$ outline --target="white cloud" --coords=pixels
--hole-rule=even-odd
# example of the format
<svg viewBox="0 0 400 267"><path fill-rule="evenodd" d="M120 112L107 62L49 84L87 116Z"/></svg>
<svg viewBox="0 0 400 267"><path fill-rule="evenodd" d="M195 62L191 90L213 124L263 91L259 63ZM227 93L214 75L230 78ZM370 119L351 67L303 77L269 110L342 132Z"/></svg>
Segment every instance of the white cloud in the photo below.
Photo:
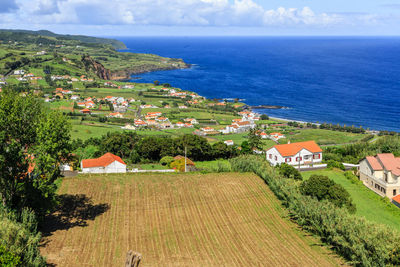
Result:
<svg viewBox="0 0 400 267"><path fill-rule="evenodd" d="M274 9L267 9L256 2L259 0L16 0L19 6L12 0L0 0L0 9L2 24L17 27L21 25L42 25L46 28L46 25L89 25L93 27L111 25L134 25L138 27L145 25L160 26L198 26L207 27L211 26L220 27L257 27L266 29L283 28L308 28L323 29L327 27L336 27L375 25L390 20L373 14L321 13L314 12L310 7L295 8L289 7L278 7ZM5 5L1 5L4 1Z"/></svg>
<svg viewBox="0 0 400 267"><path fill-rule="evenodd" d="M314 25L334 23L338 21L338 15L316 14L307 6L302 9L288 8L279 8L275 10L267 10L253 0L234 0L233 3L227 0L170 0L166 1L160 0L81 0L20 0L22 4L18 13L20 22L28 22L54 23L96 25L132 24L139 25L169 25L192 26L257 26L283 24L297 24Z"/></svg>

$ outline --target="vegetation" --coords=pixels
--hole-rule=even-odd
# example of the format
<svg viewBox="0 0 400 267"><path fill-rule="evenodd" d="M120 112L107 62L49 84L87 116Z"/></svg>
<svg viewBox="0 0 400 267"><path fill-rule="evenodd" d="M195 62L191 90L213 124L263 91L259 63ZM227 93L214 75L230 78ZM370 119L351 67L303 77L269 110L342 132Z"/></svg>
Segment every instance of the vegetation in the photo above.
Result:
<svg viewBox="0 0 400 267"><path fill-rule="evenodd" d="M291 179L298 180L302 180L302 177L300 173L297 169L292 166L285 163L278 165L277 167L280 174L285 177Z"/></svg>
<svg viewBox="0 0 400 267"><path fill-rule="evenodd" d="M350 213L355 213L356 209L355 205L352 202L350 195L341 185L336 183L328 177L323 175L313 175L307 180L302 182L300 186L300 192L305 195L311 196L316 198L320 201L323 200L327 200L331 202L338 207L346 207Z"/></svg>
<svg viewBox="0 0 400 267"><path fill-rule="evenodd" d="M339 208L329 201L319 201L315 198L301 194L298 186L288 179L284 178L280 175L261 158L254 156L242 156L231 160L233 170L242 171L253 171L265 180L277 197L281 200L283 205L287 207L293 219L301 226L305 229L321 237L321 240L328 244L341 255L350 261L352 265L375 266L394 265L398 263L399 259L400 237L399 232L389 229L383 225L369 222L363 218L350 214L347 209Z"/></svg>
<svg viewBox="0 0 400 267"><path fill-rule="evenodd" d="M302 175L304 179L308 179L312 175L322 175L327 176L336 183L342 185L350 195L357 209L355 215L363 217L369 221L384 224L386 227L400 231L400 209L389 201L389 199L382 198L364 185L351 171L344 172L337 170L320 170L303 172Z"/></svg>
<svg viewBox="0 0 400 267"><path fill-rule="evenodd" d="M400 137L396 136L387 136L379 139L375 142L371 143L367 142L361 142L354 144L337 147L328 147L325 149L324 158L326 160L332 160L340 162L344 162L357 164L361 160L365 158L366 156L375 155L379 153L392 153L396 155L396 156L400 156Z"/></svg>
<svg viewBox="0 0 400 267"><path fill-rule="evenodd" d="M66 262L71 266L89 265L102 266L120 266L124 264L126 251L137 248L143 256L142 264L148 266L170 266L174 265L191 266L195 265L210 266L236 265L241 266L254 266L265 263L275 266L289 265L318 266L340 265L338 259L333 256L312 237L305 235L287 217L279 202L262 180L252 174L224 173L214 174L188 173L168 174L84 175L63 180L59 190L60 196L87 196L84 200L77 198L74 203L81 203L69 206L68 213L55 213L57 220L65 223L55 226L49 222L48 228L54 232L45 238L42 253L47 257L49 264L60 265ZM84 212L96 215L88 219L83 219ZM78 226L74 222L79 220Z"/></svg>
<svg viewBox="0 0 400 267"><path fill-rule="evenodd" d="M58 112L47 112L41 105L38 99L32 96L21 97L14 93L7 90L0 95L0 194L2 205L13 210L20 210L25 207L33 209L39 217L49 212L54 204L56 188L54 182L60 175L59 165L69 156L69 126L64 116Z"/></svg>

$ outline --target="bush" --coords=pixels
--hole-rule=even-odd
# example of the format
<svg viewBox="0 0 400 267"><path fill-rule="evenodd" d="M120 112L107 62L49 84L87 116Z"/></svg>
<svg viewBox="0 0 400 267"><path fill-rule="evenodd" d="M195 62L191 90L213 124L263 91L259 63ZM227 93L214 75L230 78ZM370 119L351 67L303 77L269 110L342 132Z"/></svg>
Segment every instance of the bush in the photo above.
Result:
<svg viewBox="0 0 400 267"><path fill-rule="evenodd" d="M346 207L351 213L355 213L356 209L349 194L341 184L337 184L326 176L322 175L312 175L309 179L303 182L300 187L300 190L302 194L310 196L315 197L320 201L325 200L331 201L335 206L340 207Z"/></svg>
<svg viewBox="0 0 400 267"><path fill-rule="evenodd" d="M301 180L302 180L302 177L300 173L297 169L292 166L285 163L284 163L279 166L278 167L279 173L285 177L290 179Z"/></svg>
<svg viewBox="0 0 400 267"><path fill-rule="evenodd" d="M12 213L5 210L4 208L0 207L0 259L1 266L15 266L14 263L19 262L18 266L46 266L45 259L40 255L39 246L41 235L37 231L37 221L35 216L32 211L25 209L19 214ZM8 262L10 265L3 264L3 260ZM1 249L2 246L6 248L5 251Z"/></svg>
<svg viewBox="0 0 400 267"><path fill-rule="evenodd" d="M9 251L7 250L5 246L1 245L0 246L0 264L1 266L10 267L18 266L18 265L20 262L20 258Z"/></svg>
<svg viewBox="0 0 400 267"><path fill-rule="evenodd" d="M349 214L347 209L339 208L329 201L319 201L315 198L301 194L297 185L291 181L283 177L273 168L262 159L256 156L241 156L231 160L231 164L234 171L253 172L264 179L276 196L289 211L293 220L294 220L304 229L319 236L327 244L331 246L339 254L346 258L351 265L374 266L397 265L400 261L400 233L378 223L368 222L365 218Z"/></svg>
<svg viewBox="0 0 400 267"><path fill-rule="evenodd" d="M166 166L170 166L170 165L174 160L174 158L170 156L163 156L165 157L161 158L160 163L161 165Z"/></svg>
<svg viewBox="0 0 400 267"><path fill-rule="evenodd" d="M345 169L344 165L340 162L339 162L332 160L328 160L327 163L327 168L331 169L336 168L340 169L341 170L345 170Z"/></svg>

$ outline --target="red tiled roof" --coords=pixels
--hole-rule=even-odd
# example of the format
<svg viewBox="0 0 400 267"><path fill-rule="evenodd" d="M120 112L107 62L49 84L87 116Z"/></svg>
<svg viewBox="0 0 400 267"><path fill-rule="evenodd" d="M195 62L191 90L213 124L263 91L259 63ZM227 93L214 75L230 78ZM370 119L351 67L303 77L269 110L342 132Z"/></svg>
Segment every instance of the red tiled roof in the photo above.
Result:
<svg viewBox="0 0 400 267"><path fill-rule="evenodd" d="M377 159L386 170L391 171L394 175L399 176L400 176L400 162L399 158L395 158L393 154L389 153L384 153L386 154L378 154L376 157Z"/></svg>
<svg viewBox="0 0 400 267"><path fill-rule="evenodd" d="M381 170L383 170L383 167L382 166L375 157L371 156L367 156L366 159L374 171Z"/></svg>
<svg viewBox="0 0 400 267"><path fill-rule="evenodd" d="M82 160L82 168L102 167L105 167L109 165L115 161L117 161L125 165L127 164L119 157L111 153L107 153L102 156L98 158L94 159L88 159Z"/></svg>
<svg viewBox="0 0 400 267"><path fill-rule="evenodd" d="M288 156L292 156L296 154L303 149L305 149L313 153L317 153L322 152L322 149L314 142L316 141L308 141L304 142L301 142L288 144L276 145L274 146L282 156L286 157Z"/></svg>
<svg viewBox="0 0 400 267"><path fill-rule="evenodd" d="M400 204L400 194L392 198L392 200Z"/></svg>

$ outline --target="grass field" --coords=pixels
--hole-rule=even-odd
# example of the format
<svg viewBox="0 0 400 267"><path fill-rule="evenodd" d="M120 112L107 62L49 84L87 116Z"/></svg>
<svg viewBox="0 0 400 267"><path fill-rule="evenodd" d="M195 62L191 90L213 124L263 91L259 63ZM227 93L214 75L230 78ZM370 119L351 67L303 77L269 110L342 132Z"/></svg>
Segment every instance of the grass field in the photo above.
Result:
<svg viewBox="0 0 400 267"><path fill-rule="evenodd" d="M286 214L273 194L261 179L252 174L223 173L215 174L190 173L186 174L96 175L65 178L58 190L66 206L51 217L46 219L44 230L45 236L41 251L50 264L61 266L123 266L126 253L130 249L142 253L143 259L140 266L330 266L340 264L339 259L312 237L306 235L287 219L283 218Z"/></svg>
<svg viewBox="0 0 400 267"><path fill-rule="evenodd" d="M357 209L356 214L364 217L368 220L376 222L385 224L395 229L400 230L400 209L392 204L385 203L382 198L372 191L366 187L362 183L358 184L352 183L344 176L342 171L336 170L321 170L319 171L315 171L303 172L302 176L307 179L313 174L318 174L325 175L329 177L337 183L342 185L350 194L355 204Z"/></svg>
<svg viewBox="0 0 400 267"><path fill-rule="evenodd" d="M297 134L285 136L292 142L298 142L311 140L315 140L318 144L322 145L335 144L341 144L355 142L361 140L365 135L360 134L356 134L344 132L335 131L319 129L307 129L303 130L299 130L301 131Z"/></svg>

